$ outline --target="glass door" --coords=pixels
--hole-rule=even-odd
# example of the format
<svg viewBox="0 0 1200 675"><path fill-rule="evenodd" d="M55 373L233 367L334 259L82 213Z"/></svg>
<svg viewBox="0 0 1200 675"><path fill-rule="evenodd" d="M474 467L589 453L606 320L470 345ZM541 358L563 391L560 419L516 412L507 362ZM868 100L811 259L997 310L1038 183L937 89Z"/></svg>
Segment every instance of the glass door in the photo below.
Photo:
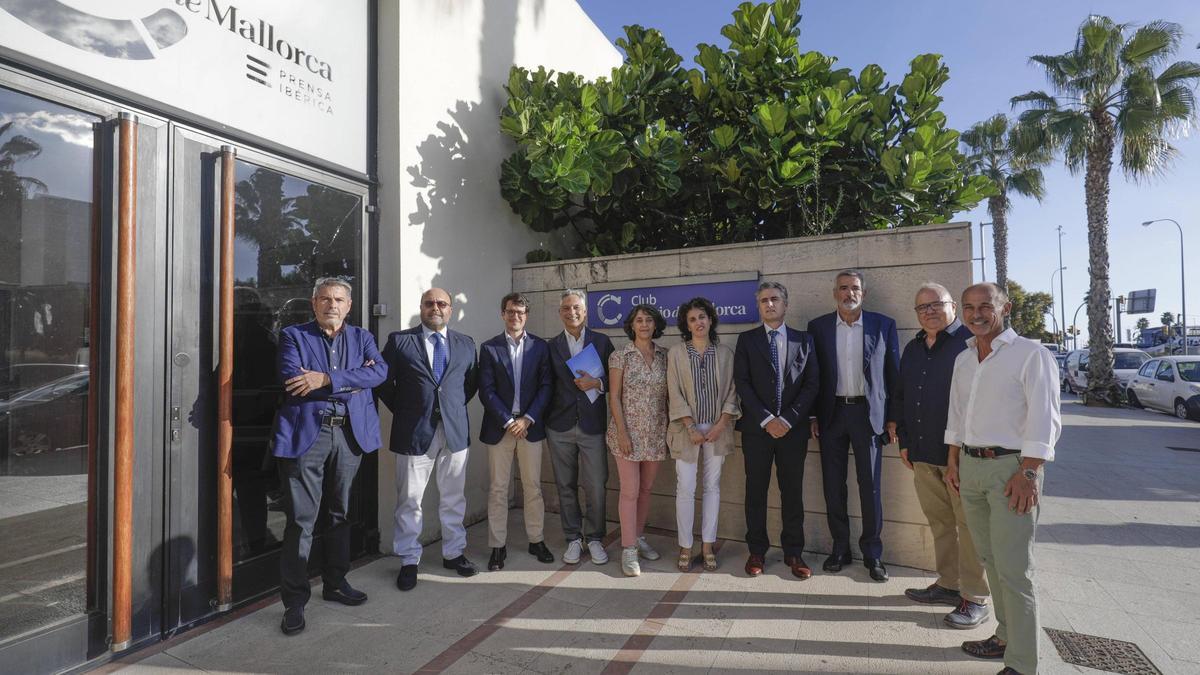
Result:
<svg viewBox="0 0 1200 675"><path fill-rule="evenodd" d="M276 346L283 327L312 320L310 300L315 280L329 276L343 277L353 285L355 312L350 321L362 326L365 319L365 187L241 148L234 163L233 359L232 524L233 598L236 603L262 595L278 585L278 557L285 521L270 443L272 422L283 391L276 375ZM217 567L216 442L219 256L222 145L215 139L177 126L172 136L173 202L171 209L171 405L172 483L178 486L171 499L172 547L168 575L172 588L179 588L178 603L170 606L168 624L183 625L210 612ZM352 501L356 554L368 550L368 530L374 530L374 464L361 470ZM314 565L320 548L314 544Z"/></svg>
<svg viewBox="0 0 1200 675"><path fill-rule="evenodd" d="M103 470L97 408L102 397L99 335L100 309L100 160L103 119L98 115L0 86L0 544L0 664L47 666L80 661L101 645L89 644L88 617L103 621L103 568L96 563L103 546L99 528L105 512L98 495L98 466ZM54 645L42 639L52 633L72 636Z"/></svg>

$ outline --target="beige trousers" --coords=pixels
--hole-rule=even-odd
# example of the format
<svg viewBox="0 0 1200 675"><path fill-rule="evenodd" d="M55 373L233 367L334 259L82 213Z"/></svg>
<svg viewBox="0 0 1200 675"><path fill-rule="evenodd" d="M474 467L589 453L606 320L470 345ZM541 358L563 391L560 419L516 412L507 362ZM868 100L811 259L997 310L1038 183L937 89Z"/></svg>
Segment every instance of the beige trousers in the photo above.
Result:
<svg viewBox="0 0 1200 675"><path fill-rule="evenodd" d="M506 545L508 512L513 460L516 455L522 485L525 528L529 543L543 542L544 510L540 476L544 443L518 439L507 433L497 445L488 445L490 484L488 509L489 547L496 548Z"/></svg>
<svg viewBox="0 0 1200 675"><path fill-rule="evenodd" d="M983 565L967 527L961 499L948 488L943 479L945 467L921 462L913 462L915 488L919 502L931 528L934 544L936 566L938 574L937 584L944 588L957 591L968 601L986 605L990 594Z"/></svg>

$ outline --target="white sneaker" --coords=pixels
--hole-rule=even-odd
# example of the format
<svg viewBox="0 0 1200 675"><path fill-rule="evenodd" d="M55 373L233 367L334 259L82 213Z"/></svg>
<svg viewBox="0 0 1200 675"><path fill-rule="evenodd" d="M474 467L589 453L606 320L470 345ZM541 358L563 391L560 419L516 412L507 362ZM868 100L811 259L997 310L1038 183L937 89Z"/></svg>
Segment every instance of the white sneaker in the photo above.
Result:
<svg viewBox="0 0 1200 675"><path fill-rule="evenodd" d="M636 544L636 548L641 557L651 561L658 560L661 556L646 540L644 536L637 538Z"/></svg>
<svg viewBox="0 0 1200 675"><path fill-rule="evenodd" d="M623 548L622 553L622 570L625 576L639 576L641 571L638 557L639 553L637 545Z"/></svg>
<svg viewBox="0 0 1200 675"><path fill-rule="evenodd" d="M599 565L605 564L609 561L609 557L606 552L601 541L592 540L587 543L589 554L593 563Z"/></svg>
<svg viewBox="0 0 1200 675"><path fill-rule="evenodd" d="M571 540L562 556L562 562L569 564L578 564L581 558L584 540L580 539Z"/></svg>

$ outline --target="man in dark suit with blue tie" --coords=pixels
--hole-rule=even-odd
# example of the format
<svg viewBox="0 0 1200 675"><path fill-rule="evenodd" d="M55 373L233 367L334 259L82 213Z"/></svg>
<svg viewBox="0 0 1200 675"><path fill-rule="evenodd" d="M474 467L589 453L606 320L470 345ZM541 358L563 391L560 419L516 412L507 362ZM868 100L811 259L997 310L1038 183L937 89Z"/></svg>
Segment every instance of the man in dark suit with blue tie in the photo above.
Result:
<svg viewBox="0 0 1200 675"><path fill-rule="evenodd" d="M780 540L785 562L795 576L803 580L812 577L812 570L802 558L804 543L803 474L809 436L807 424L819 385L819 368L810 335L786 326L787 288L778 282L763 281L756 294L757 307L764 324L740 334L736 343L733 379L743 410L736 427L742 434L746 481L745 507L749 556L744 570L752 577L763 574L766 553L770 546L766 523L768 492L773 464L781 497L782 532Z"/></svg>
<svg viewBox="0 0 1200 675"><path fill-rule="evenodd" d="M339 278L320 278L313 291L312 306L316 320L284 328L279 337L277 370L287 394L277 416L272 444L282 485L286 523L280 561L281 579L280 590L285 612L280 628L287 635L298 633L305 628L304 608L311 595L307 570L314 526L323 495L326 501L330 524L323 536L323 599L356 606L366 601L367 595L351 587L345 578L349 569L350 527L346 517L351 486L363 455L381 447L379 421L370 390L386 379L386 367L370 331L344 322L351 309L352 286Z"/></svg>
<svg viewBox="0 0 1200 675"><path fill-rule="evenodd" d="M821 370L821 384L816 417L812 422L812 433L819 438L827 515L832 539L832 552L823 565L825 571L838 572L851 562L849 517L847 511L847 477L849 450L853 446L863 525L859 541L864 563L872 579L882 582L889 578L882 560L881 452L887 437L885 428L891 394L898 381L899 353L896 323L888 316L862 310L865 292L862 272L847 269L837 275L833 296L837 305L837 311L813 319L807 327L815 342Z"/></svg>
<svg viewBox="0 0 1200 675"><path fill-rule="evenodd" d="M505 564L510 483L514 456L517 460L522 482L523 510L529 553L545 564L553 562L555 558L544 543L544 505L541 490L542 454L545 436L544 413L551 397L552 379L548 349L544 340L527 332L525 326L528 317L529 301L522 293L509 293L501 302L505 331L483 343L480 350L479 394L485 410L479 437L488 447L490 482L488 505L489 545L492 549L488 565L490 572L502 569Z"/></svg>
<svg viewBox="0 0 1200 675"><path fill-rule="evenodd" d="M422 547L418 539L423 529L422 499L431 476L436 473L440 496L439 514L441 526L443 566L467 578L477 573L476 566L463 555L466 546L465 515L465 476L470 440L467 404L476 393L478 370L474 341L468 336L446 328L454 307L447 291L435 287L422 294L420 308L421 326L390 334L382 355L388 366L388 377L376 390L393 415L389 449L396 454L397 495L393 550L403 563L396 582L402 592L415 588Z"/></svg>

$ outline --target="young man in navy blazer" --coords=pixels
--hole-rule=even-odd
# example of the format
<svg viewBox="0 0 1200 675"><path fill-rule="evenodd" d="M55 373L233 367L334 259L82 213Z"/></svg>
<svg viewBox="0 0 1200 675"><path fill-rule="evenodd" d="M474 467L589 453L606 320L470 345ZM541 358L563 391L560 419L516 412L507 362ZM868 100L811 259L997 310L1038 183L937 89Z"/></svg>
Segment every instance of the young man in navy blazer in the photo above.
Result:
<svg viewBox="0 0 1200 675"><path fill-rule="evenodd" d="M812 319L807 328L813 337L821 370L821 384L815 419L811 421L813 435L819 438L827 516L833 544L832 552L823 565L825 571L838 572L851 562L849 517L847 511L847 477L849 450L853 446L862 517L862 532L859 542L865 566L874 580L882 582L889 578L882 560L881 454L883 445L889 438L885 425L888 420L889 401L899 378L899 348L895 321L884 315L862 310L865 293L862 272L847 269L837 275L833 293L837 311Z"/></svg>
<svg viewBox="0 0 1200 675"><path fill-rule="evenodd" d="M338 278L322 278L314 286L312 305L315 321L286 327L280 334L276 368L287 395L279 411L272 441L283 491L286 523L280 561L280 591L285 610L280 629L287 635L298 633L305 628L304 608L311 595L307 569L314 525L324 495L331 524L323 537L323 598L349 605L363 604L368 596L350 586L345 577L349 569L350 527L346 517L351 486L363 455L381 447L379 421L370 390L385 380L387 369L370 331L344 322L351 309L352 286Z"/></svg>
<svg viewBox="0 0 1200 675"><path fill-rule="evenodd" d="M467 578L478 571L463 553L466 547L465 514L465 477L470 440L467 404L476 393L478 369L474 341L468 336L446 328L453 310L452 301L447 291L436 287L422 294L420 308L421 326L390 334L382 355L388 366L388 377L377 389L380 398L393 413L389 448L396 456L397 495L393 550L403 563L396 582L402 592L415 588L422 547L418 539L423 529L422 500L431 475L436 473L440 496L439 514L441 525L443 566Z"/></svg>
<svg viewBox="0 0 1200 675"><path fill-rule="evenodd" d="M745 508L749 554L744 570L752 577L763 574L766 553L770 547L767 529L767 497L773 464L781 497L782 530L780 540L785 562L795 576L803 580L812 577L812 571L802 556L804 545L803 474L809 436L807 423L818 389L819 367L813 352L813 341L809 335L785 325L788 297L786 287L775 281L763 281L756 294L756 302L763 324L739 335L735 350L733 380L743 409L736 428L742 432L746 482Z"/></svg>
<svg viewBox="0 0 1200 675"><path fill-rule="evenodd" d="M543 443L545 436L544 413L551 397L552 383L548 349L544 340L527 332L525 326L528 317L529 301L522 293L510 293L501 300L501 315L506 331L482 343L480 350L479 395L485 409L479 439L488 445L490 480L488 505L489 545L492 549L487 569L495 571L503 568L506 558L507 523L512 465L515 453L521 475L524 517L529 553L545 564L555 559L543 541L544 505L540 486Z"/></svg>
<svg viewBox="0 0 1200 675"><path fill-rule="evenodd" d="M606 394L607 386L607 364L614 348L607 335L586 329L587 317L586 290L569 288L561 293L558 315L565 329L549 341L550 357L554 378L553 396L546 416L547 440L556 486L563 532L567 545L561 560L568 564L579 564L585 547L593 564L605 564L609 560L603 542L606 531L606 485L608 474L608 455L605 438L608 421ZM602 366L600 377L593 377L582 371L572 371L567 362L589 346L597 352ZM586 515L580 506L579 490L582 485L586 500ZM598 391L594 401L587 394Z"/></svg>

